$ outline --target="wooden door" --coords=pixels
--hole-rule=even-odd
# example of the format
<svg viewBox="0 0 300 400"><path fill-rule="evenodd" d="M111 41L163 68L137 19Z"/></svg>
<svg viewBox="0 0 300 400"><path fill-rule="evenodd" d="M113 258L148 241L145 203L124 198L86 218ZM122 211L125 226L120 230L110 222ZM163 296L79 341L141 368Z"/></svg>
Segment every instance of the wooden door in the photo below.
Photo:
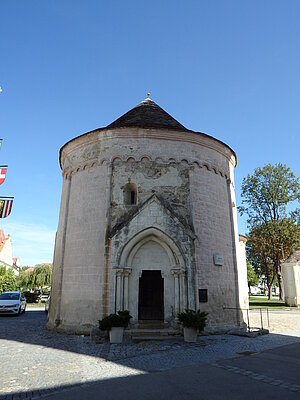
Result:
<svg viewBox="0 0 300 400"><path fill-rule="evenodd" d="M142 275L139 279L139 317L138 315L139 320L164 320L164 281L161 275L161 271L143 270Z"/></svg>

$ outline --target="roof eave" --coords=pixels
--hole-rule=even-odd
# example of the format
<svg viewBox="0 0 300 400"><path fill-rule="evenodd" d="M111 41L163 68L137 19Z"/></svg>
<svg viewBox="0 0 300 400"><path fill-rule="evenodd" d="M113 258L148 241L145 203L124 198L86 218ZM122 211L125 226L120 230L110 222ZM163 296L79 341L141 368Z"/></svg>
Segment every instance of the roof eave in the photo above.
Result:
<svg viewBox="0 0 300 400"><path fill-rule="evenodd" d="M59 163L62 170L61 160L62 152L65 147L72 142L84 136L91 134L95 132L99 132L105 130L109 130L126 129L130 128L151 129L156 129L168 131L176 131L184 133L188 133L186 132L203 135L223 145L228 148L233 155L235 159L235 167L237 164L237 156L235 152L230 146L218 139L212 136L202 132L190 130L186 128L182 130L178 129L161 128L153 127L132 126L130 127L112 127L106 126L108 127L104 127L89 131L74 138L65 143L60 149L59 154Z"/></svg>

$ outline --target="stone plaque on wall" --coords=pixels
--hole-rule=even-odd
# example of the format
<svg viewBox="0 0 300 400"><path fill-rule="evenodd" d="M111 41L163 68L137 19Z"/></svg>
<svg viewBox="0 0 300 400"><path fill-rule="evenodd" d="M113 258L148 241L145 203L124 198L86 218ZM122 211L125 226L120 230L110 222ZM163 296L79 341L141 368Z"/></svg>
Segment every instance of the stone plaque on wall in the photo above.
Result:
<svg viewBox="0 0 300 400"><path fill-rule="evenodd" d="M214 264L218 266L222 266L223 264L223 257L219 254L214 254L213 256Z"/></svg>

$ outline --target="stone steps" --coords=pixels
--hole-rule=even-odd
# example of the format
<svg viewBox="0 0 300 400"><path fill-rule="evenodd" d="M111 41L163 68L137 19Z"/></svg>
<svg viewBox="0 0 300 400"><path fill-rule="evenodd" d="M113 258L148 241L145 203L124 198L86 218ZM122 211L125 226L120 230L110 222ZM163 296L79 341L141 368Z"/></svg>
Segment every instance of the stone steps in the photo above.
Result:
<svg viewBox="0 0 300 400"><path fill-rule="evenodd" d="M166 340L171 339L175 337L181 336L181 334L179 330L171 328L160 329L150 328L138 328L134 329L131 329L123 333L127 336L130 336L133 341L152 340Z"/></svg>
<svg viewBox="0 0 300 400"><path fill-rule="evenodd" d="M146 341L165 341L173 339L177 337L178 336L134 336L131 338L134 343ZM178 337L180 337L179 335Z"/></svg>
<svg viewBox="0 0 300 400"><path fill-rule="evenodd" d="M140 321L135 325L134 329L163 329L170 328L170 323L161 321L157 321L149 320L151 321L143 320L145 321Z"/></svg>

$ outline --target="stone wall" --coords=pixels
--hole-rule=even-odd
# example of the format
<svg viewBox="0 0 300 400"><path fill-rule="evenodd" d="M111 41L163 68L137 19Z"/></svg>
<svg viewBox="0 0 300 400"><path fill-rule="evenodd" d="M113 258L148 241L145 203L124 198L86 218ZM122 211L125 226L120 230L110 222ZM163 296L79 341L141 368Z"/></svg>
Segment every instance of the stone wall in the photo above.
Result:
<svg viewBox="0 0 300 400"><path fill-rule="evenodd" d="M71 175L68 179L64 179L61 208L55 248L53 277L48 327L55 327L73 331L75 327L80 332L94 324L101 318L103 311L104 282L105 266L105 244L107 201L109 185L107 185L107 165L99 168L88 169Z"/></svg>
<svg viewBox="0 0 300 400"><path fill-rule="evenodd" d="M232 218L233 213L230 192L229 181L216 174L211 174L206 168L196 169L191 174L191 202L193 205L193 220L197 239L195 241L195 254L197 277L197 289L207 289L208 297L208 303L200 303L197 298L197 307L209 313L209 323L216 328L219 325L229 325L240 324L242 321L241 313L234 310L229 310L229 308L240 308L239 293L237 270L238 269L235 242L235 233ZM214 260L214 255L219 255L222 259L222 265L215 265Z"/></svg>

